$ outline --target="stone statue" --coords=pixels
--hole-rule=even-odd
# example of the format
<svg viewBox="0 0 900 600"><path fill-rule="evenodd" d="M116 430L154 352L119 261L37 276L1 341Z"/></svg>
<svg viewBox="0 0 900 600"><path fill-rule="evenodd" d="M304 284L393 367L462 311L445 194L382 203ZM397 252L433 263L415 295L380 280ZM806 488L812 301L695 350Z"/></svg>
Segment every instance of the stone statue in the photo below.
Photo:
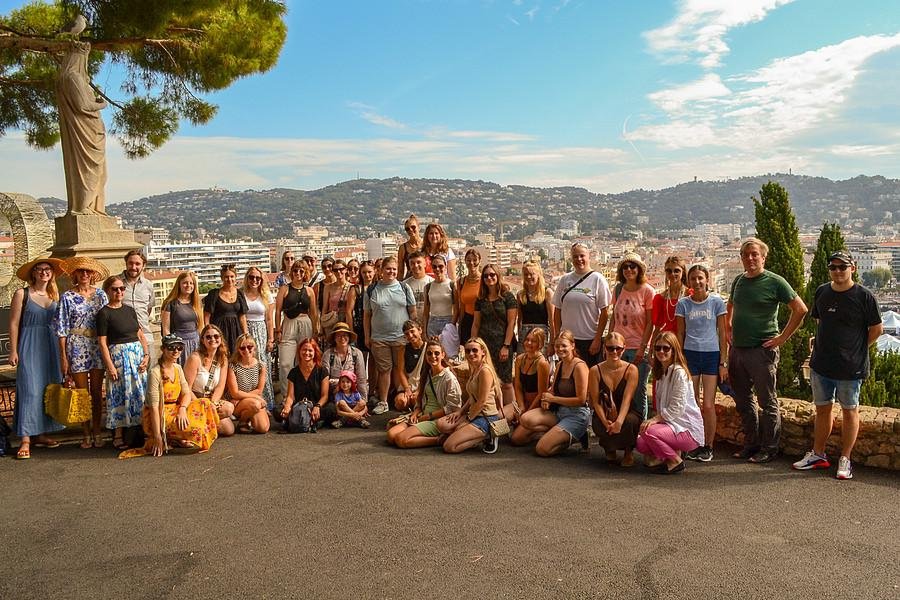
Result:
<svg viewBox="0 0 900 600"><path fill-rule="evenodd" d="M69 50L63 55L56 88L63 158L68 200L68 214L105 214L105 186L107 179L107 169L105 152L106 134L100 111L107 106L107 102L97 96L90 83L87 67L90 43L73 41Z"/></svg>

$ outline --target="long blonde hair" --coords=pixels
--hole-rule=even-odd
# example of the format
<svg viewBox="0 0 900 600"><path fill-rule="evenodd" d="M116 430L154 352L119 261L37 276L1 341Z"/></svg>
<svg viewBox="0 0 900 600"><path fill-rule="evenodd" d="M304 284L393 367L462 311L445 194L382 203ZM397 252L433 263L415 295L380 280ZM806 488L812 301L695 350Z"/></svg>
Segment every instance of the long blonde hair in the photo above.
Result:
<svg viewBox="0 0 900 600"><path fill-rule="evenodd" d="M191 271L182 271L177 277L173 288L163 301L162 306L164 308L171 303L177 301L180 295L180 284L186 279L190 278L194 285L194 289L189 302L197 317L197 328L201 327L203 323L203 306L200 296L197 278L195 273Z"/></svg>
<svg viewBox="0 0 900 600"><path fill-rule="evenodd" d="M522 289L519 291L518 298L519 303L523 305L528 301L528 296L525 282L524 273L526 268L535 270L537 274L537 291L532 291L533 297L533 301L538 304L543 304L546 299L546 285L541 267L537 262L529 260L524 263L522 267L523 278L522 279Z"/></svg>
<svg viewBox="0 0 900 600"><path fill-rule="evenodd" d="M258 267L252 266L248 268L243 280L243 291L245 295L251 290L249 278L251 271L256 271L261 279L259 287L259 295L263 302L266 308L268 308L272 301L266 276Z"/></svg>
<svg viewBox="0 0 900 600"><path fill-rule="evenodd" d="M212 358L218 363L220 368L224 368L228 362L228 346L227 341L221 329L215 325L210 324L201 329L199 343L196 352L203 358L209 357L203 338L207 332L212 331L219 334L220 338L220 344L215 354Z"/></svg>
<svg viewBox="0 0 900 600"><path fill-rule="evenodd" d="M491 357L490 352L484 340L479 337L473 337L466 341L466 344L471 343L475 343L480 346L484 355L483 367L489 372L492 378L494 394L495 394L495 403L497 403L498 409L502 403L502 391L499 377L496 372Z"/></svg>

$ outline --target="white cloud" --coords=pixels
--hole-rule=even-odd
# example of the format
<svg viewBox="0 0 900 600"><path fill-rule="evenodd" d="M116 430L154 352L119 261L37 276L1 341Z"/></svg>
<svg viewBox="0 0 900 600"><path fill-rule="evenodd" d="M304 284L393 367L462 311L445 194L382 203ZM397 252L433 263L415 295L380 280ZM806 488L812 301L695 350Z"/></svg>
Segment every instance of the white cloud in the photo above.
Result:
<svg viewBox="0 0 900 600"><path fill-rule="evenodd" d="M391 129L396 129L400 130L408 128L405 124L386 116L379 114L373 106L358 102L348 102L347 106L357 112L361 118L373 124Z"/></svg>
<svg viewBox="0 0 900 600"><path fill-rule="evenodd" d="M677 14L671 22L659 28L643 33L651 50L673 62L685 62L696 59L702 67L711 68L719 66L723 57L730 50L725 40L727 34L731 29L760 21L771 11L794 0L681 0Z"/></svg>
<svg viewBox="0 0 900 600"><path fill-rule="evenodd" d="M537 13L540 9L540 7L536 5L524 13L527 17L528 17L529 21L533 21Z"/></svg>
<svg viewBox="0 0 900 600"><path fill-rule="evenodd" d="M512 23L517 26L520 26L520 22L516 19L513 17L509 15L506 15L507 19Z"/></svg>
<svg viewBox="0 0 900 600"><path fill-rule="evenodd" d="M720 81L717 75L711 74L693 83L655 92L648 97L665 112L666 122L642 125L626 135L627 140L652 142L669 149L690 148L711 144L739 148L772 148L805 133L827 129L846 106L847 99L856 81L865 70L865 63L875 55L900 48L900 34L890 36L862 36L794 56L778 59L757 70Z"/></svg>

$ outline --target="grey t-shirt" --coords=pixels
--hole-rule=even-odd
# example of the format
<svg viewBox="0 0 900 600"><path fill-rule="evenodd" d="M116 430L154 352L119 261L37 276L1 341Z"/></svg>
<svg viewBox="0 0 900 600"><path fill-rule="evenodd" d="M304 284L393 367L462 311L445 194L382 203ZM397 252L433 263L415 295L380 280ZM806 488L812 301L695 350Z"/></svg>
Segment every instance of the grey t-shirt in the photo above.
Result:
<svg viewBox="0 0 900 600"><path fill-rule="evenodd" d="M727 312L724 300L718 295L711 294L702 302L697 302L688 297L684 297L679 300L675 311L676 315L685 319L685 332L684 349L699 352L713 352L720 351L717 326L717 318Z"/></svg>
<svg viewBox="0 0 900 600"><path fill-rule="evenodd" d="M412 291L408 285L397 280L389 284L378 282L372 290L364 292L364 311L371 313L371 337L373 341L377 341L395 343L404 341L403 325L409 318L408 307L415 306L416 302Z"/></svg>

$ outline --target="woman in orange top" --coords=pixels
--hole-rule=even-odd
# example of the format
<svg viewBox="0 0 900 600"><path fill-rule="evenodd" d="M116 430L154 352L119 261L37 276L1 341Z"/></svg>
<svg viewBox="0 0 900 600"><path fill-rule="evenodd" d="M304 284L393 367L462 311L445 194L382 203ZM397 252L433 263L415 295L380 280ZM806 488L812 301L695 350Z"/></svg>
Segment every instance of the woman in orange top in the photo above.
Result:
<svg viewBox="0 0 900 600"><path fill-rule="evenodd" d="M456 296L457 308L455 317L459 330L459 339L463 342L471 337L471 331L474 320L475 306L480 287L480 267L481 255L474 247L466 251L464 259L467 269L467 275L458 279L456 285L457 292Z"/></svg>

